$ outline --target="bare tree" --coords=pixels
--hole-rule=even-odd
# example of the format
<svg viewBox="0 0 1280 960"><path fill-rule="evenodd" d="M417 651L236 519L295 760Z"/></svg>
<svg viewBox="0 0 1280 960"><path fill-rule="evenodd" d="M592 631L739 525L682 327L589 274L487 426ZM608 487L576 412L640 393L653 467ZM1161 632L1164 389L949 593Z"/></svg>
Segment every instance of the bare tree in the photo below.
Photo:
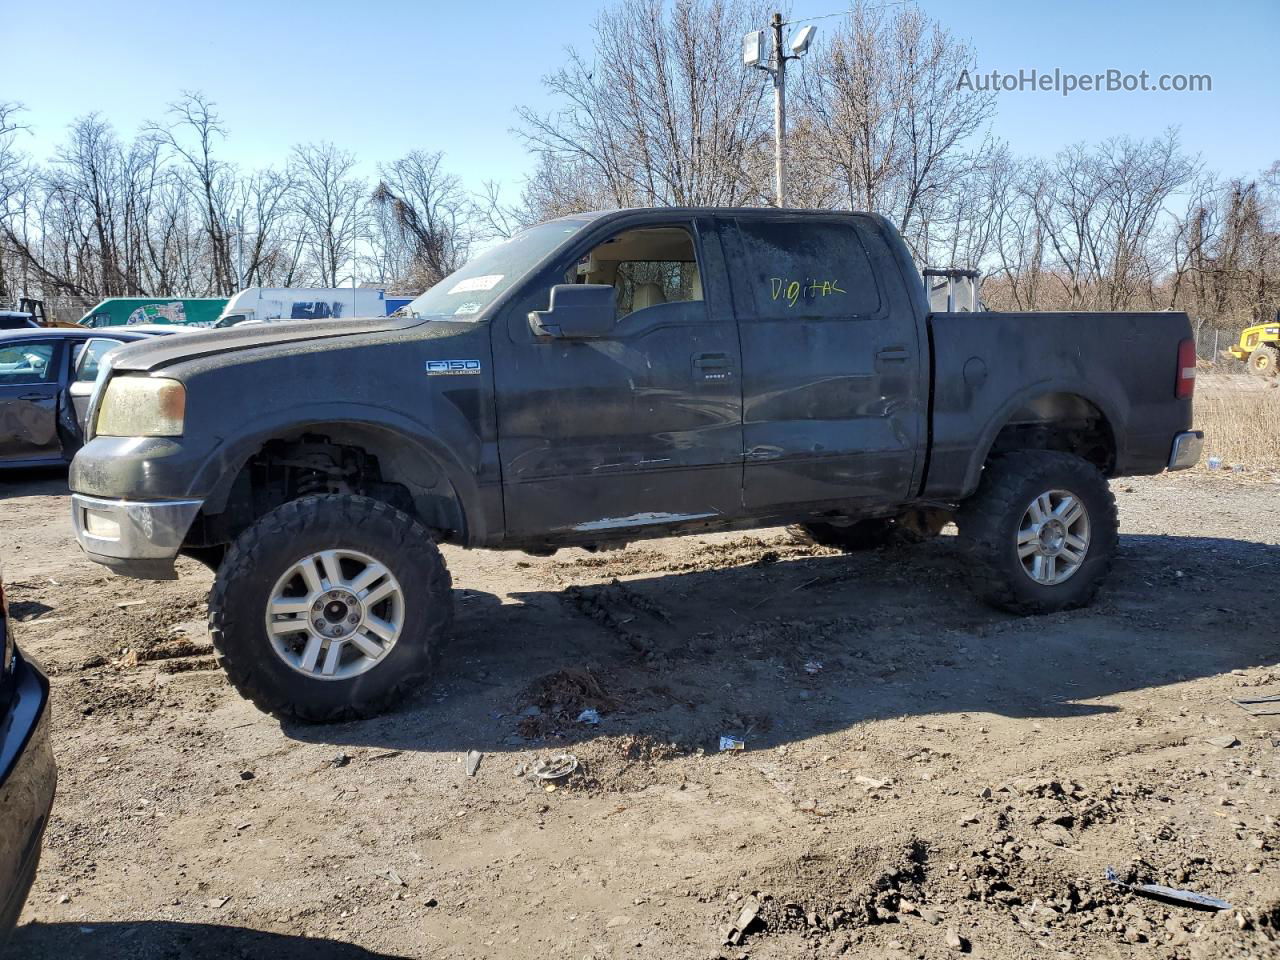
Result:
<svg viewBox="0 0 1280 960"><path fill-rule="evenodd" d="M474 238L474 205L457 177L443 170L443 153L416 150L380 168L381 179L372 195L376 225L373 247L379 263L380 276L393 278L408 289L423 290L464 265Z"/></svg>
<svg viewBox="0 0 1280 960"><path fill-rule="evenodd" d="M321 286L337 287L344 270L353 269L356 245L365 227L367 214L365 206L366 188L364 182L352 175L356 164L355 156L327 142L297 145L292 153L291 172L295 186L294 201L302 232L301 244L309 256Z"/></svg>
<svg viewBox="0 0 1280 960"><path fill-rule="evenodd" d="M527 199L550 214L568 212L565 207L591 206L733 204L759 202L765 195L767 181L759 182L747 158L762 147L767 126L762 78L741 67L740 48L742 33L767 19L765 6L730 0L623 0L596 17L594 57L569 49L566 66L543 78L544 85L562 105L545 116L520 108L520 134L539 162Z"/></svg>
<svg viewBox="0 0 1280 960"><path fill-rule="evenodd" d="M930 253L930 225L937 217L946 220L957 182L979 161L965 147L994 113L994 95L969 89L959 81L975 57L972 49L914 7L886 9L859 2L810 57L800 84L799 105L814 134L813 151L838 189L843 207L882 213L894 220L917 256L926 260Z"/></svg>

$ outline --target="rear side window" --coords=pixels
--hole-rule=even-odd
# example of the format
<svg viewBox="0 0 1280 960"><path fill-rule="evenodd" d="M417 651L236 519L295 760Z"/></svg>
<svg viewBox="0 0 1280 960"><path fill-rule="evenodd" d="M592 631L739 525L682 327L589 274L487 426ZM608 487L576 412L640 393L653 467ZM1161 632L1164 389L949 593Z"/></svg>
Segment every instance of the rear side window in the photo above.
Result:
<svg viewBox="0 0 1280 960"><path fill-rule="evenodd" d="M757 316L769 319L804 318L848 318L873 316L880 310L880 296L866 251L854 224L836 222L745 220L736 221L745 257L737 287L747 287L754 298Z"/></svg>

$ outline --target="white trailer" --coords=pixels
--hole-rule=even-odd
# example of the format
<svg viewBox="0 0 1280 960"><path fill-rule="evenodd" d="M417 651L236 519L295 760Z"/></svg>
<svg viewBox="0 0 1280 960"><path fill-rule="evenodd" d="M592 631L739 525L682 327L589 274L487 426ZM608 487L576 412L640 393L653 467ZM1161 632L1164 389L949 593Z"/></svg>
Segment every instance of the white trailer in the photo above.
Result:
<svg viewBox="0 0 1280 960"><path fill-rule="evenodd" d="M305 320L362 317L378 317L387 315L385 290L376 288L267 288L253 287L239 291L227 303L215 327L230 327L241 323L283 320Z"/></svg>

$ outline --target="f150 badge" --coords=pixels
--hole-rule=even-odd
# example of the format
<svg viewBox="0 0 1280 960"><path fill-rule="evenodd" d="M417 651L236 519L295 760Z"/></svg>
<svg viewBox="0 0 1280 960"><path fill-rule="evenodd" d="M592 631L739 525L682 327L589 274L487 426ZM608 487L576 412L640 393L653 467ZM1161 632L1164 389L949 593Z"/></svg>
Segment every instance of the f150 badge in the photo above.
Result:
<svg viewBox="0 0 1280 960"><path fill-rule="evenodd" d="M427 376L452 375L479 375L481 371L480 360L428 360L425 365Z"/></svg>

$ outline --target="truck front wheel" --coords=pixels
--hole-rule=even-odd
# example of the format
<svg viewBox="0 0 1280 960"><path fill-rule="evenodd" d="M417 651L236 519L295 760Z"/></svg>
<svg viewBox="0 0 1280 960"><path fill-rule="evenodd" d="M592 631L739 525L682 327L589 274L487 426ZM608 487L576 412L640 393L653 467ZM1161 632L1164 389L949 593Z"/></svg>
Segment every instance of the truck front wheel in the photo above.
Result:
<svg viewBox="0 0 1280 960"><path fill-rule="evenodd" d="M452 619L451 579L440 552L421 523L385 503L359 496L327 495L291 501L265 515L236 539L221 563L209 600L209 622L215 653L234 687L263 711L313 722L327 722L371 716L385 710L428 677Z"/></svg>
<svg viewBox="0 0 1280 960"><path fill-rule="evenodd" d="M956 521L975 593L991 604L1017 613L1043 614L1088 604L1110 568L1117 544L1118 522L1114 498L1103 475L1093 465L1075 455L1046 451L1025 451L998 456L986 465L976 494L963 505Z"/></svg>
<svg viewBox="0 0 1280 960"><path fill-rule="evenodd" d="M1250 371L1256 375L1264 377L1276 376L1280 362L1280 348L1267 344L1261 344L1251 353L1247 361Z"/></svg>

